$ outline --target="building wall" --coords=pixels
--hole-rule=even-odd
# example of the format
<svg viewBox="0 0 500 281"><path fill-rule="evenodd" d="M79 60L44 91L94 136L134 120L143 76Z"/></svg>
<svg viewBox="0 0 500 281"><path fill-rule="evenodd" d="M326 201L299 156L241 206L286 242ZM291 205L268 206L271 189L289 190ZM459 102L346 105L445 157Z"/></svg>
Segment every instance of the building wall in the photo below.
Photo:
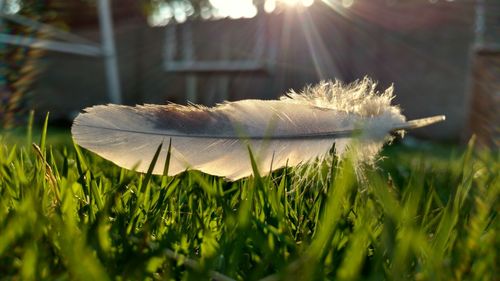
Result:
<svg viewBox="0 0 500 281"><path fill-rule="evenodd" d="M285 12L269 16L266 35L270 43L276 43L277 57L268 62L273 66L269 72L248 74L240 73L228 77L228 99L258 98L271 99L283 94L289 89L298 89L323 79L340 79L347 82L362 78L367 75L379 81L380 90L394 83L397 97L395 103L400 104L408 118L416 118L439 114L447 114L447 122L415 131L418 136L439 139L458 139L465 127L468 112L469 70L470 51L474 38L474 10L472 4L441 1L432 5L425 1L404 1L389 5L384 1L358 1L349 9L333 9L318 3L306 11ZM185 102L186 76L165 72L163 68L164 46L166 28L147 26L143 20L135 18L128 21L122 20L115 27L119 59L120 75L124 99L127 104L146 103ZM43 60L44 71L39 80L35 92L35 104L39 112L49 110L61 116L88 106L107 102L103 63L99 59L52 53ZM215 59L224 47L228 58L251 58L258 19L243 20L224 20L192 23L195 52L198 59ZM208 74L198 77L197 89L200 103L210 104L221 101L219 75ZM78 32L90 38L98 39L98 32L94 29L83 29Z"/></svg>

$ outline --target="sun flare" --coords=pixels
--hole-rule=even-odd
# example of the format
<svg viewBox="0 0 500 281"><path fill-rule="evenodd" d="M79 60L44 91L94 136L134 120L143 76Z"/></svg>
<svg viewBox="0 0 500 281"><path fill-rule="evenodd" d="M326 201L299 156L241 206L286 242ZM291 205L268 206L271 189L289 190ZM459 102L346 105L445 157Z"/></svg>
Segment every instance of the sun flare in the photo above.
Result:
<svg viewBox="0 0 500 281"><path fill-rule="evenodd" d="M279 0L277 1L287 5L288 6L293 7L297 7L295 6L301 5L305 7L308 7L314 4L314 0Z"/></svg>

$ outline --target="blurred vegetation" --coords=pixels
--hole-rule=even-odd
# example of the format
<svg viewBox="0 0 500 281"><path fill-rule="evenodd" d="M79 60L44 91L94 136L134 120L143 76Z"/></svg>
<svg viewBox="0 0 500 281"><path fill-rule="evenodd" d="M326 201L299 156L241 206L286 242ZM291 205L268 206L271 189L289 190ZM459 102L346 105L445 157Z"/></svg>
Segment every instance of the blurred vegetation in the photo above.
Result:
<svg viewBox="0 0 500 281"><path fill-rule="evenodd" d="M62 143L51 143L50 136L53 132L40 131L38 135L30 130L22 135L2 133L0 142L0 279L43 280L198 280L202 279L225 280L333 280L493 280L498 277L499 222L498 215L500 186L499 173L499 153L490 151L476 151L472 142L466 150L429 145L388 147L383 154L387 157L375 168L366 167L363 177L357 176L348 158L340 162L334 159L320 165L315 174L300 174L296 169L283 169L267 177L258 176L234 182L192 171L173 177L144 175L122 169L73 145L67 132ZM31 145L34 134L38 145ZM63 133L55 132L59 141Z"/></svg>
<svg viewBox="0 0 500 281"><path fill-rule="evenodd" d="M10 128L20 124L25 124L28 114L32 86L35 81L38 74L41 70L37 62L41 58L44 53L43 49L31 48L26 46L12 45L0 43L0 128ZM42 22L50 24L57 24L59 20L55 11L64 1L56 0L49 1L31 0L22 0L22 5L17 6L16 13L25 17ZM12 35L30 37L40 39L46 39L49 35L42 30L20 25L3 19L0 23L0 32ZM8 1L6 3L6 10L9 10L9 5L14 5Z"/></svg>

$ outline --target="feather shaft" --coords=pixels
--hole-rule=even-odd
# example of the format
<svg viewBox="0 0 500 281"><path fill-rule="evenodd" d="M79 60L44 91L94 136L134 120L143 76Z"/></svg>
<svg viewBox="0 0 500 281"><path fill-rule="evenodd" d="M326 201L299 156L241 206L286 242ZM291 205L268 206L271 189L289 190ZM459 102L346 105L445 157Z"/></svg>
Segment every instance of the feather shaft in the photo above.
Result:
<svg viewBox="0 0 500 281"><path fill-rule="evenodd" d="M80 126L103 130L116 131L127 133L131 133L149 135L161 135L167 137L184 137L188 136L191 138L220 139L238 139L261 140L288 140L297 139L301 140L308 139L321 139L342 138L356 136L364 131L361 129L356 129L340 131L332 131L302 134L278 135L260 135L256 136L218 135L196 134L188 134L190 135L171 133L164 133L122 129L85 125L80 125ZM402 124L396 124L390 132L395 132L401 130L413 129L427 126L445 120L444 114L430 117L412 120Z"/></svg>

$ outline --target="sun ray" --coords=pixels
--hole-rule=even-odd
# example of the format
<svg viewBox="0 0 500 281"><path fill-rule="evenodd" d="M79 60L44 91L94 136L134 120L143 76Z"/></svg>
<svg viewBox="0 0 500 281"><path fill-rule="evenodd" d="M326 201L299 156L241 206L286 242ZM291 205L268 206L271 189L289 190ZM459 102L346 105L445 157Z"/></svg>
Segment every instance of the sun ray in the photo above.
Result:
<svg viewBox="0 0 500 281"><path fill-rule="evenodd" d="M314 67L317 75L320 80L331 79L335 77L340 78L340 73L334 62L331 55L331 51L329 51L321 35L316 28L315 23L311 17L310 13L306 11L306 12L299 14L300 24L304 33L309 52L313 61Z"/></svg>
<svg viewBox="0 0 500 281"><path fill-rule="evenodd" d="M354 0L322 0L322 2L339 14L343 16L347 16L346 11L347 13L347 9L351 7L354 3Z"/></svg>

